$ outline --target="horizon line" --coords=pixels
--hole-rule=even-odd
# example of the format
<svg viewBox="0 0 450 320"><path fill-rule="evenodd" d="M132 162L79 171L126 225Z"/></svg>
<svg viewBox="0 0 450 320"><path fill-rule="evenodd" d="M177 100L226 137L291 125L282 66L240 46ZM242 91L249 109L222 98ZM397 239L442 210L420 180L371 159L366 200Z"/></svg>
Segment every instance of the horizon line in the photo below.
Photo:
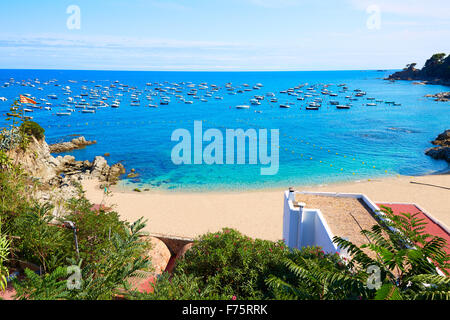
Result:
<svg viewBox="0 0 450 320"><path fill-rule="evenodd" d="M47 68L0 68L0 70L24 70L47 71L101 71L124 72L327 72L350 71L386 71L403 70L401 69L385 69L381 68L369 69L339 69L305 70L125 70L103 69L69 69Z"/></svg>

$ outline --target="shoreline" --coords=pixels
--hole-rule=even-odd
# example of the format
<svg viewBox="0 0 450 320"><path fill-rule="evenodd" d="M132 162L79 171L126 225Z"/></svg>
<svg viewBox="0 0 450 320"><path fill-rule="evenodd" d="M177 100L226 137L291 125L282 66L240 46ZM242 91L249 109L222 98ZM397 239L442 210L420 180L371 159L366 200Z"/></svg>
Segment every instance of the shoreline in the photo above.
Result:
<svg viewBox="0 0 450 320"><path fill-rule="evenodd" d="M117 184L112 185L108 188L113 192L129 194L188 194L195 194L199 193L206 194L213 194L218 193L222 194L227 193L231 194L247 192L283 191L288 189L288 187L292 186L300 188L306 188L327 187L340 186L348 184L353 184L371 181L387 180L402 177L410 177L410 178L431 176L450 175L450 167L445 169L428 173L417 175L402 175L398 174L394 175L382 175L373 177L373 178L349 180L335 181L329 183L305 184L292 184L286 183L285 187L276 186L274 187L252 187L240 189L222 189L215 187L211 189L187 189L189 188L183 189L179 188L175 189L165 189L154 187L150 185L145 185L137 188L141 190L140 192L134 191L135 185L133 184L127 186L120 183L124 180L119 180Z"/></svg>
<svg viewBox="0 0 450 320"><path fill-rule="evenodd" d="M123 191L112 188L110 196L105 197L103 190L98 188L98 183L93 180L85 180L82 184L87 198L95 204L103 203L117 211L122 219L132 222L143 216L148 222L146 229L150 233L177 237L194 238L208 232L218 231L225 227L234 228L251 237L265 239L274 241L282 239L283 207L283 192L289 187L258 190L193 192L152 190L143 192ZM374 201L414 203L424 209L434 218L446 226L450 226L450 174L446 172L420 176L399 176L338 183L316 186L293 186L297 190L361 193L365 194Z"/></svg>

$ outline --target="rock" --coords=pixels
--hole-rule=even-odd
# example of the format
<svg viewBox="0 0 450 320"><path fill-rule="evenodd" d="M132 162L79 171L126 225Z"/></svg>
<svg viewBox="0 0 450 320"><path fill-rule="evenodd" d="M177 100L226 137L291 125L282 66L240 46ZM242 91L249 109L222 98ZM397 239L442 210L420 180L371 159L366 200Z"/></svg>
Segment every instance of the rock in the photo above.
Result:
<svg viewBox="0 0 450 320"><path fill-rule="evenodd" d="M432 144L436 145L445 146L450 146L450 129L449 129L438 135L438 136L433 142L432 140Z"/></svg>
<svg viewBox="0 0 450 320"><path fill-rule="evenodd" d="M108 176L108 181L114 183L118 181L120 176L123 174L125 174L126 171L124 167L121 163L117 163L113 165L110 168Z"/></svg>
<svg viewBox="0 0 450 320"><path fill-rule="evenodd" d="M52 153L60 153L69 151L82 148L88 145L96 144L97 143L95 140L91 141L86 140L84 136L80 136L80 137L72 139L70 142L65 142L53 144L49 146L51 154Z"/></svg>
<svg viewBox="0 0 450 320"><path fill-rule="evenodd" d="M92 168L91 173L92 176L97 177L105 176L107 175L109 171L109 167L106 160L102 157L100 156L96 156L92 164Z"/></svg>
<svg viewBox="0 0 450 320"><path fill-rule="evenodd" d="M450 163L450 147L446 147L437 147L426 150L425 153L426 155L430 156L435 159L440 160L445 160Z"/></svg>
<svg viewBox="0 0 450 320"><path fill-rule="evenodd" d="M132 172L128 174L127 177L128 178L135 178L139 176L139 174L137 173Z"/></svg>
<svg viewBox="0 0 450 320"><path fill-rule="evenodd" d="M425 150L425 154L435 159L442 160L440 159L445 160L450 163L450 130L447 130L440 134L439 134L437 138L433 141L432 140L432 144L439 146L437 147L432 148Z"/></svg>

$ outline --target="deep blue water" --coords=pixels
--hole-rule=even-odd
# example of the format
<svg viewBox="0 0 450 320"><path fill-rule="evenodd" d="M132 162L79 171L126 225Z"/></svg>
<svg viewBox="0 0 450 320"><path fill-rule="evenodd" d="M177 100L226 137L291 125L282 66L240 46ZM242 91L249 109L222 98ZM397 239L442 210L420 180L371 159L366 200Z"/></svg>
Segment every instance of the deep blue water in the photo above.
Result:
<svg viewBox="0 0 450 320"><path fill-rule="evenodd" d="M52 105L52 111L38 110L27 114L44 127L48 143L71 139L74 134L97 140L97 144L71 153L79 160L93 160L94 156L110 152L109 163L121 161L129 171L133 167L140 175L138 179L125 179L122 183L126 185L181 190L246 189L287 186L293 184L311 185L400 174L407 175L425 174L448 169L446 161L436 161L424 155L424 150L431 146L430 141L450 126L449 103L426 99L424 95L448 90L448 88L435 85L416 85L406 81L389 82L381 79L393 71L263 72L145 72L22 70L0 70L0 85L14 77L15 81L8 87L0 87L0 95L9 101L0 102L0 114L6 113L15 97L26 93L37 99L46 98ZM277 175L260 176L261 165L173 165L170 155L175 144L170 138L174 128L193 130L193 120L204 120L203 128L219 128L225 133L224 128L255 128L280 129L280 167ZM120 108L98 108L95 114L80 113L78 109L69 117L59 117L54 114L66 108L61 106L68 96L63 94L61 87L70 86L72 97L80 94L82 86L101 91L105 89L94 86L108 87L116 81L116 88L110 88L111 94L119 93L119 83L142 90L140 106L130 106L130 92L123 92ZM188 89L185 83L180 95L195 102L188 105L169 94L155 91L156 83L170 87L181 82L197 84L207 83L208 90L197 90L202 99L213 83L222 88L205 102L186 96ZM312 85L318 86L317 92L323 100L320 110L305 110L307 102L279 92L306 83L299 96L309 92L305 89ZM342 104L346 103L345 95L355 95L354 88L366 91L367 95L352 102L351 110L339 110L328 104L328 100L337 100ZM245 110L235 109L236 105L247 104L256 95L264 95L268 92L274 92L279 102L272 104L266 96L261 105ZM225 86L228 82L238 91L245 82L251 88L258 83L264 84L260 89L229 96ZM151 92L171 96L170 105L159 105L160 96L153 96L152 103L145 98ZM376 106L367 106L367 97L401 103L401 107L378 102ZM339 94L337 98L320 94L321 84L330 84L328 90ZM289 109L279 108L279 104L294 103ZM348 87L348 91L342 94L341 82ZM48 94L57 94L58 100L47 98ZM149 108L148 103L159 104L158 108ZM21 86L22 81L36 86ZM224 100L216 100L213 96L222 96ZM43 85L53 79L58 81ZM33 82L37 78L41 83Z"/></svg>

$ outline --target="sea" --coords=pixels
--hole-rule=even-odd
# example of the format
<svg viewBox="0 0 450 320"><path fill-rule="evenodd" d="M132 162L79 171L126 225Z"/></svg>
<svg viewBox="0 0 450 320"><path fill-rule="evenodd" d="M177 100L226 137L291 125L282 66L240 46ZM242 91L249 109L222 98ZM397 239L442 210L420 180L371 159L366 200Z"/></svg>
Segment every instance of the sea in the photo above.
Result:
<svg viewBox="0 0 450 320"><path fill-rule="evenodd" d="M310 186L404 175L423 175L446 171L450 168L445 161L432 159L424 154L425 149L432 147L430 141L450 126L449 102L437 102L424 96L450 90L440 85L422 85L407 81L392 82L383 79L396 70L324 71L292 72L172 72L41 70L0 70L0 97L5 97L7 101L0 101L0 127L7 126L6 115L14 100L25 94L39 102L42 108L25 113L42 126L48 143L68 141L79 135L98 143L62 155L71 154L78 160L92 160L99 155L109 154L106 158L109 164L121 162L128 171L119 182L120 187L128 189L198 192L225 190L241 191L304 185ZM178 142L170 139L176 129L187 129L194 136L194 121L202 121L203 132L210 128L220 130L226 137L226 129L279 130L279 169L275 175L261 175L261 168L269 166L259 163L249 165L249 151L245 156L245 164L175 164L170 156ZM94 101L103 101L103 106L98 106L93 113L81 113L82 106L74 107L83 100L93 109ZM305 109L315 99L320 106L317 111ZM342 105L350 105L350 109L339 109L329 101L335 101ZM120 108L111 108L114 99L120 100ZM250 102L255 96L259 96L259 106ZM138 177L126 177L132 168ZM248 109L237 109L237 105L249 105ZM76 104L67 104L70 96ZM164 99L171 101L166 105L160 103ZM57 116L61 113L69 112L69 116ZM360 97L356 96L359 91L366 94ZM279 108L282 103L290 108ZM57 95L53 100L49 95Z"/></svg>

